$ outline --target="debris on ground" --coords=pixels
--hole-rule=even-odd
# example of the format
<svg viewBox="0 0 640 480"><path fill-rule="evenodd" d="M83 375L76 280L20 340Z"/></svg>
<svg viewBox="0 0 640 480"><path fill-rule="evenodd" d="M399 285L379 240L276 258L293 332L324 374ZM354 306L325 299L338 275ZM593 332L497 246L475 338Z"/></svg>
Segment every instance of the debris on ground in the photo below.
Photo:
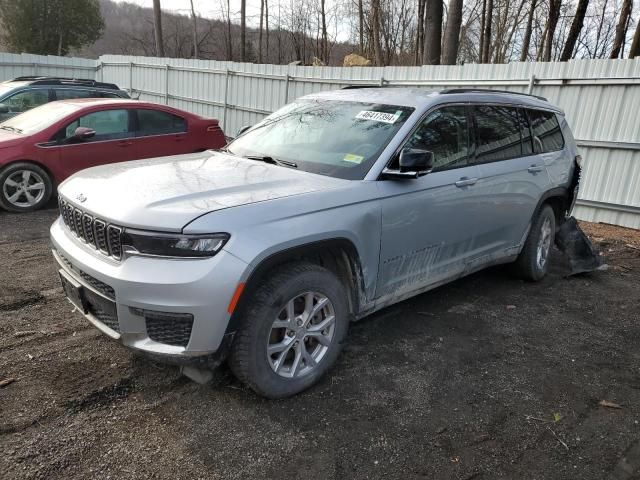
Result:
<svg viewBox="0 0 640 480"><path fill-rule="evenodd" d="M598 402L599 405L605 407L615 409L622 409L622 406L619 404L606 400L603 399Z"/></svg>

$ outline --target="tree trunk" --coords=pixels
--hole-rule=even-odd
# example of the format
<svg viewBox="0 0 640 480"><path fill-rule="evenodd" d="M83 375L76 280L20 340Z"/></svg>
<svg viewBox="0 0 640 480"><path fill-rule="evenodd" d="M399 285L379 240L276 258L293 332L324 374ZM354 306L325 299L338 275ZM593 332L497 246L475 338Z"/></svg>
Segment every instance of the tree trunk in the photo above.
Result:
<svg viewBox="0 0 640 480"><path fill-rule="evenodd" d="M534 15L537 2L536 0L532 0L528 16L527 23L524 35L521 55L520 57L520 61L523 62L527 60L530 43L532 32L532 28Z"/></svg>
<svg viewBox="0 0 640 480"><path fill-rule="evenodd" d="M240 36L241 46L241 61L246 63L246 0L241 0L241 32Z"/></svg>
<svg viewBox="0 0 640 480"><path fill-rule="evenodd" d="M482 6L481 21L480 30L479 49L478 62L483 63L484 46L485 40L486 13L487 7L487 0L483 0Z"/></svg>
<svg viewBox="0 0 640 480"><path fill-rule="evenodd" d="M549 0L549 14L547 22L546 41L543 54L543 61L547 62L551 61L554 37L560 14L561 0Z"/></svg>
<svg viewBox="0 0 640 480"><path fill-rule="evenodd" d="M624 0L621 9L618 23L616 29L615 37L612 50L610 56L611 59L616 59L620 56L620 52L625 39L628 24L628 20L631 13L632 5L632 0Z"/></svg>
<svg viewBox="0 0 640 480"><path fill-rule="evenodd" d="M266 56L267 62L268 64L269 54L269 21L268 4L268 0L263 0L265 7L265 20L266 52Z"/></svg>
<svg viewBox="0 0 640 480"><path fill-rule="evenodd" d="M233 52L231 32L230 6L230 0L227 0L227 60L232 62L233 58Z"/></svg>
<svg viewBox="0 0 640 480"><path fill-rule="evenodd" d="M560 61L567 61L571 59L578 39L584 23L584 20L589 2L589 0L579 0L574 18L571 25L563 50L561 54Z"/></svg>
<svg viewBox="0 0 640 480"><path fill-rule="evenodd" d="M359 28L359 51L360 55L364 55L364 19L363 0L359 0L358 3Z"/></svg>
<svg viewBox="0 0 640 480"><path fill-rule="evenodd" d="M444 46L442 56L442 63L446 65L455 65L457 58L459 44L460 32L462 21L462 16L463 0L449 0L448 16L444 36Z"/></svg>
<svg viewBox="0 0 640 480"><path fill-rule="evenodd" d="M266 0L261 0L260 8L259 29L258 53L258 63L261 64L262 62L262 45L263 29L264 7L264 1Z"/></svg>
<svg viewBox="0 0 640 480"><path fill-rule="evenodd" d="M492 36L493 4L493 0L487 0L487 8L485 22L485 27L483 47L482 58L481 63L488 63L490 60L490 50Z"/></svg>
<svg viewBox="0 0 640 480"><path fill-rule="evenodd" d="M415 53L414 64L417 66L422 64L422 60L424 41L424 20L425 4L427 0L418 0L417 24L416 31L416 36Z"/></svg>
<svg viewBox="0 0 640 480"><path fill-rule="evenodd" d="M162 28L161 11L160 0L153 0L154 22L154 33L155 39L156 57L163 57L165 56L163 40Z"/></svg>
<svg viewBox="0 0 640 480"><path fill-rule="evenodd" d="M193 54L196 59L199 57L198 47L197 24L197 18L194 7L193 0L190 0L192 16L193 28Z"/></svg>
<svg viewBox="0 0 640 480"><path fill-rule="evenodd" d="M373 43L376 65L379 66L383 66L384 62L382 52L380 37L380 0L371 0L372 17L371 22L372 35L373 39Z"/></svg>
<svg viewBox="0 0 640 480"><path fill-rule="evenodd" d="M633 59L634 58L640 56L640 17L638 21L633 39L630 50L629 54L629 58Z"/></svg>
<svg viewBox="0 0 640 480"><path fill-rule="evenodd" d="M329 63L328 54L328 39L326 21L326 17L325 0L321 0L321 23L322 27L321 36L322 36L321 43L321 58L325 65Z"/></svg>
<svg viewBox="0 0 640 480"><path fill-rule="evenodd" d="M425 11L425 36L424 59L424 63L428 65L436 65L440 64L442 35L443 9L443 5L442 0L427 0Z"/></svg>

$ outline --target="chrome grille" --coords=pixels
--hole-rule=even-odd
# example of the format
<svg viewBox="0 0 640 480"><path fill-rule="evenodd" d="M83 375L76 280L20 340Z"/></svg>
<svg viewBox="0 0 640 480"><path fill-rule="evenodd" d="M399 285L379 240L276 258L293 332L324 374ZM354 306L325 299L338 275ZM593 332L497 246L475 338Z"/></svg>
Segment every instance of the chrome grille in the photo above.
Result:
<svg viewBox="0 0 640 480"><path fill-rule="evenodd" d="M94 217L73 206L60 196L58 198L61 217L64 223L74 235L84 242L95 248L105 255L110 256L117 260L121 259L122 252L121 241L122 227L115 225L109 224L103 220Z"/></svg>

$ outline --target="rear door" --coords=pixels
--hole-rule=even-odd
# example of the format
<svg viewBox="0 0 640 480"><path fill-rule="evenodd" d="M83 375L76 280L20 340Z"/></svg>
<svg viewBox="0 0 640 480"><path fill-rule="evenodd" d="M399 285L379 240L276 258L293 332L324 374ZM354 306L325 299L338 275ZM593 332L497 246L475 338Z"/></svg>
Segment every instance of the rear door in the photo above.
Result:
<svg viewBox="0 0 640 480"><path fill-rule="evenodd" d="M167 112L148 108L139 108L135 110L137 118L135 132L135 146L139 158L146 158L188 153L196 150L197 146L189 144L187 132L187 121L184 117Z"/></svg>
<svg viewBox="0 0 640 480"><path fill-rule="evenodd" d="M474 219L478 216L481 203L476 185L479 175L479 167L470 163L471 157L470 124L467 107L463 105L448 105L436 109L428 114L403 147L433 151L434 157L434 167L432 172L416 179L382 180L378 182L381 195L382 223L380 262L377 285L376 297L398 296L451 279L463 273L469 260L477 254L476 235L474 229Z"/></svg>
<svg viewBox="0 0 640 480"><path fill-rule="evenodd" d="M528 226L539 200L550 184L543 158L534 152L528 121L522 109L513 105L474 105L473 110L476 138L475 163L479 166L480 176L477 187L484 197L487 210L476 225L478 240L482 247L483 255L479 262L488 262L504 256L516 253L526 233Z"/></svg>
<svg viewBox="0 0 640 480"><path fill-rule="evenodd" d="M133 145L133 138L132 121L129 109L116 108L97 111L79 116L71 121L56 134L56 138L60 143L53 148L59 149L60 161L63 170L69 175L81 169L104 164L132 160L137 158ZM75 131L78 127L85 127L93 129L96 133L93 137L79 141L72 139Z"/></svg>

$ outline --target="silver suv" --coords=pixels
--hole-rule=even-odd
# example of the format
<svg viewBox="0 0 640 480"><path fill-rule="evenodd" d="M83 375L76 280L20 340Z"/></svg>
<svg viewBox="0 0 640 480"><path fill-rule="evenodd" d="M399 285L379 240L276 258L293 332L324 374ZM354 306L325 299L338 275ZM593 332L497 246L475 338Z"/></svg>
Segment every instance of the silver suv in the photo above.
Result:
<svg viewBox="0 0 640 480"><path fill-rule="evenodd" d="M205 381L208 370L226 359L235 375L261 395L273 398L292 395L313 385L337 360L350 323L380 309L486 267L511 262L522 277L536 282L545 276L556 229L571 209L579 174L579 155L563 112L542 98L512 93L474 90L429 91L398 88L352 88L306 96L288 105L241 134L223 150L100 166L79 172L59 186L60 217L51 228L53 252L67 297L95 327L128 347L182 366L187 375Z"/></svg>

